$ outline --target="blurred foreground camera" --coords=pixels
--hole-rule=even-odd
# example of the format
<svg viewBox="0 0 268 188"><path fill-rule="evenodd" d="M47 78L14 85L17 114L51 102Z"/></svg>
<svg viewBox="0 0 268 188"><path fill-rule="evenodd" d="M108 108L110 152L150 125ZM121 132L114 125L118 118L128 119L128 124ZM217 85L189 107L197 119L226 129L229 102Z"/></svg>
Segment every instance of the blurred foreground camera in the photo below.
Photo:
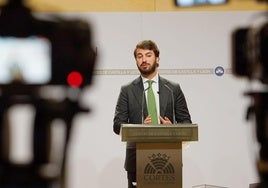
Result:
<svg viewBox="0 0 268 188"><path fill-rule="evenodd" d="M86 86L91 85L95 63L95 53L91 45L92 42L90 25L86 21L78 19L64 19L56 16L45 19L38 19L32 14L30 9L24 6L22 0L9 0L4 6L0 7L0 188L12 188L16 187L23 188L53 188L56 186L60 188L66 188L66 165L69 141L70 141L74 117L79 113L89 112L89 108L81 106L79 101L81 94ZM24 122L20 118L17 125L12 124L14 109L22 109L28 109L30 112L31 121L25 123L28 129L20 129ZM26 146L21 149L26 150L28 158L21 160L16 160L20 157L13 153L18 138L22 139ZM27 135L23 137L22 130L28 130ZM54 96L59 91L60 95Z"/></svg>
<svg viewBox="0 0 268 188"><path fill-rule="evenodd" d="M239 28L233 32L232 37L232 57L233 55L232 64L232 68L234 75L241 76L249 78L251 80L255 79L260 80L264 84L268 84L268 22L264 23L257 27Z"/></svg>
<svg viewBox="0 0 268 188"><path fill-rule="evenodd" d="M250 91L246 92L246 95L251 98L251 103L248 108L246 118L248 120L253 117L256 125L256 137L258 142L260 146L259 154L259 158L257 162L257 169L259 174L260 182L256 188L268 188L268 134L267 136L268 128L268 60L268 27L267 16L265 22L257 26L254 26L236 29L232 34L232 66L233 74L239 77L243 77L247 78L251 81L255 80L260 81L262 86L261 91Z"/></svg>

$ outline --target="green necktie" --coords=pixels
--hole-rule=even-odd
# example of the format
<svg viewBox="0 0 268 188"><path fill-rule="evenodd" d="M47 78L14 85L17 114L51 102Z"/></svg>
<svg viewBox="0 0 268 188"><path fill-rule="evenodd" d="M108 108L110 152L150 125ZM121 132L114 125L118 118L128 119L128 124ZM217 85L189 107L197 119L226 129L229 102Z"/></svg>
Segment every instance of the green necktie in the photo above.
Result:
<svg viewBox="0 0 268 188"><path fill-rule="evenodd" d="M148 80L149 88L147 94L148 111L149 115L151 115L151 124L158 124L157 112L155 98L154 93L152 87L153 80L152 82L152 80Z"/></svg>

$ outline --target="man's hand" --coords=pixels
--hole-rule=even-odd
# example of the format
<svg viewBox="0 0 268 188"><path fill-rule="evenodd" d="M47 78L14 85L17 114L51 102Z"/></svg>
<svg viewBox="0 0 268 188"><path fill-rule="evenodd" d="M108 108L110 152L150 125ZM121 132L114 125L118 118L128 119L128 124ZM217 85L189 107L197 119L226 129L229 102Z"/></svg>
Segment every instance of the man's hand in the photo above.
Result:
<svg viewBox="0 0 268 188"><path fill-rule="evenodd" d="M169 125L167 124L172 124L172 123L167 117L163 117L159 116L161 123L164 124ZM143 123L146 124L150 124L151 122L151 117L149 114L145 119Z"/></svg>
<svg viewBox="0 0 268 188"><path fill-rule="evenodd" d="M142 123L146 124L150 124L151 122L151 115L148 115L144 120L144 122Z"/></svg>
<svg viewBox="0 0 268 188"><path fill-rule="evenodd" d="M166 117L163 117L159 116L160 120L162 124L172 124L170 120Z"/></svg>

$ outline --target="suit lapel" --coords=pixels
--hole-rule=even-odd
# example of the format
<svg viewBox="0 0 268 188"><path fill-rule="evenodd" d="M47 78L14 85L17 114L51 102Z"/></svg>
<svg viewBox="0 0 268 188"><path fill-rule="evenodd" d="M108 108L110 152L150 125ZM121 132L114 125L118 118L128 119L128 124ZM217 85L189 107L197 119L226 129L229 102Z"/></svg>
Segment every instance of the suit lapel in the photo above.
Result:
<svg viewBox="0 0 268 188"><path fill-rule="evenodd" d="M143 96L144 92L144 87L142 82L142 78L140 77L136 79L133 82L133 94L136 99L136 102L139 104L141 109L142 109L142 105L143 107L144 115L148 116L146 101L144 94Z"/></svg>
<svg viewBox="0 0 268 188"><path fill-rule="evenodd" d="M166 108L168 99L170 95L169 92L165 91L168 89L163 85L165 85L167 81L162 78L159 75L159 96L160 110L160 114L163 118L166 112Z"/></svg>

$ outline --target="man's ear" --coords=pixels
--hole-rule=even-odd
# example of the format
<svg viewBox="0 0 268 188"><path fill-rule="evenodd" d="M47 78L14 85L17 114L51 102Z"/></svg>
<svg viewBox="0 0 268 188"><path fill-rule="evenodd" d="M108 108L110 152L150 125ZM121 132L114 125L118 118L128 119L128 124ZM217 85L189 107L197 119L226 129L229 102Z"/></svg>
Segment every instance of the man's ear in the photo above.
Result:
<svg viewBox="0 0 268 188"><path fill-rule="evenodd" d="M159 67L159 62L160 58L158 57L157 56L156 61L157 67Z"/></svg>

